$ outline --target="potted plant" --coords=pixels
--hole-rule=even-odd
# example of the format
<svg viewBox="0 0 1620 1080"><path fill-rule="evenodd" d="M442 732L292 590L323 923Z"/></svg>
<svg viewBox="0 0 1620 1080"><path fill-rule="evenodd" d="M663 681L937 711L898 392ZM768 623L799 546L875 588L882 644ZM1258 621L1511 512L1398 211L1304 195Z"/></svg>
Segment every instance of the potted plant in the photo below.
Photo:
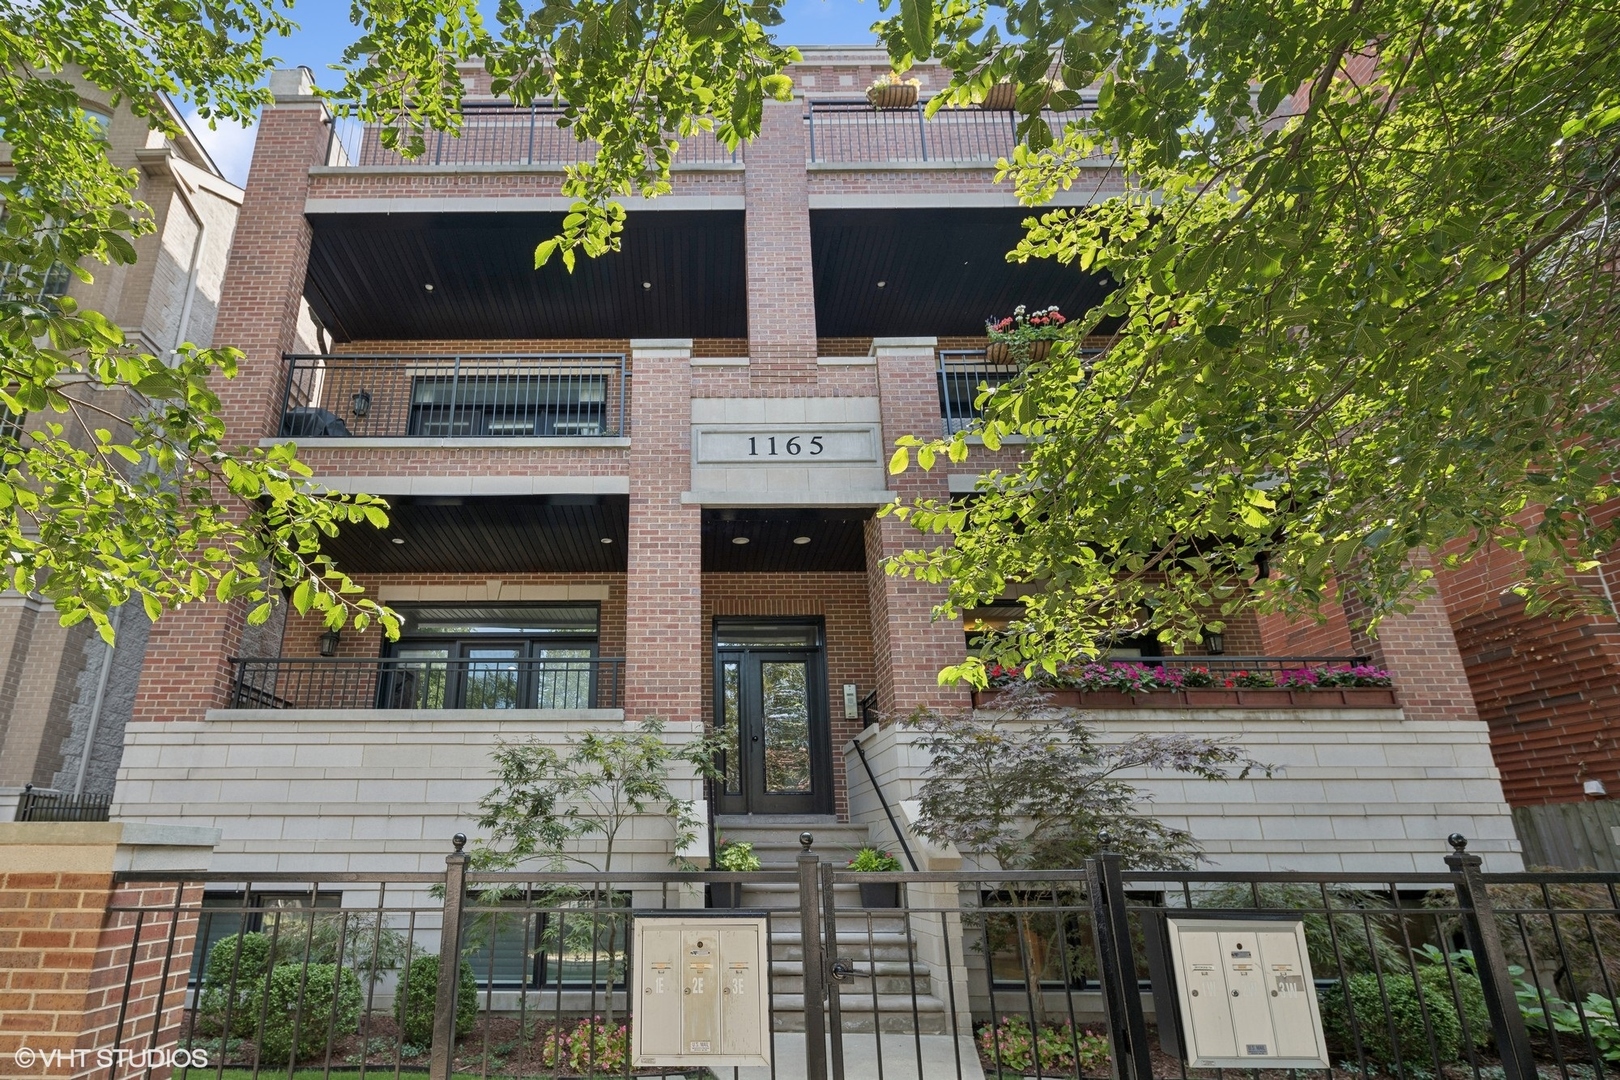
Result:
<svg viewBox="0 0 1620 1080"><path fill-rule="evenodd" d="M751 843L727 841L722 839L716 848L716 862L719 869L731 872L758 872L763 866ZM741 906L742 882L714 882L709 885L710 906L714 908L736 908Z"/></svg>
<svg viewBox="0 0 1620 1080"><path fill-rule="evenodd" d="M1015 83L1008 81L996 83L989 87L984 98L978 104L978 109L985 111L1009 112L1013 110L1016 102L1018 88Z"/></svg>
<svg viewBox="0 0 1620 1080"><path fill-rule="evenodd" d="M1020 304L1009 317L987 319L986 330L989 341L986 351L986 362L993 365L1045 360L1053 342L1062 338L1067 319L1055 306L1030 312Z"/></svg>
<svg viewBox="0 0 1620 1080"><path fill-rule="evenodd" d="M879 76L867 90L868 101L877 109L906 109L916 105L921 81L916 78L904 78L898 73L892 71Z"/></svg>
<svg viewBox="0 0 1620 1080"><path fill-rule="evenodd" d="M860 849L847 865L849 870L859 873L893 873L903 870L900 861L888 852L869 846ZM900 883L869 883L863 882L859 884L862 908L895 908L900 906Z"/></svg>

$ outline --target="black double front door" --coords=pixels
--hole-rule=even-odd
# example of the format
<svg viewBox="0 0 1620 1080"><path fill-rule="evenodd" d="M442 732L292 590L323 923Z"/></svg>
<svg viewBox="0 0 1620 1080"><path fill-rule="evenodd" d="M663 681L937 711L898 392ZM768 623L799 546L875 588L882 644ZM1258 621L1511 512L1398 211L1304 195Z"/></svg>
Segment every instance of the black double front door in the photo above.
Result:
<svg viewBox="0 0 1620 1080"><path fill-rule="evenodd" d="M717 620L715 627L715 726L726 742L719 813L796 814L832 812L830 745L823 646L820 623Z"/></svg>

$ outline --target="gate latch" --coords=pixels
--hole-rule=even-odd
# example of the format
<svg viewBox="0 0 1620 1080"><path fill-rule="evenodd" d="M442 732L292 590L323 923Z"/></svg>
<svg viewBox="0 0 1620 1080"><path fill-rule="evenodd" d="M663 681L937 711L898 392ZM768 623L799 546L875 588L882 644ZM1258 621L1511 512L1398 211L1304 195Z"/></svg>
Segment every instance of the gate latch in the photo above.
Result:
<svg viewBox="0 0 1620 1080"><path fill-rule="evenodd" d="M870 978L872 973L857 970L852 961L844 958L837 958L832 961L830 972L833 979L840 982L856 977Z"/></svg>

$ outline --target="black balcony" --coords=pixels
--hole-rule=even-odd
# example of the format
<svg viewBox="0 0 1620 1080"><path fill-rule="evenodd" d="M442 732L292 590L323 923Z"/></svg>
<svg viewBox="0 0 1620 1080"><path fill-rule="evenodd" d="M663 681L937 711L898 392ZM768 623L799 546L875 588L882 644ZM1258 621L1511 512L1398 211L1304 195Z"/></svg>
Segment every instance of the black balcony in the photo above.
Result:
<svg viewBox="0 0 1620 1080"><path fill-rule="evenodd" d="M340 119L333 128L334 146L329 154L330 164L366 167L390 167L484 165L568 165L595 159L598 147L594 141L577 139L574 129L558 125L566 111L562 106L546 103L519 107L507 101L467 101L462 104L459 132L428 132L423 154L409 159L382 145L379 127L350 118ZM742 161L742 151L728 149L713 132L700 132L679 139L678 164L728 165Z"/></svg>
<svg viewBox="0 0 1620 1080"><path fill-rule="evenodd" d="M628 384L623 354L540 355L516 354L467 356L349 355L288 355L286 392L279 434L289 438L540 438L617 437L626 433Z"/></svg>
<svg viewBox="0 0 1620 1080"><path fill-rule="evenodd" d="M234 673L230 707L240 709L289 709L486 710L547 709L566 710L623 708L624 659L587 657L547 658L426 658L414 656L370 658L314 657L233 658Z"/></svg>
<svg viewBox="0 0 1620 1080"><path fill-rule="evenodd" d="M810 161L814 163L883 163L950 162L991 164L1003 158L1011 158L1018 141L1015 128L1021 116L1013 112L960 108L944 108L929 119L925 100L907 108L879 109L864 100L813 100L806 103ZM1071 111L1044 110L1043 117L1059 140L1067 124L1084 119L1091 110L1087 105Z"/></svg>
<svg viewBox="0 0 1620 1080"><path fill-rule="evenodd" d="M938 356L938 382L944 436L948 438L960 431L971 429L978 422L982 411L979 406L980 395L987 390L995 390L1016 378L1021 368L1016 361L996 363L988 359L986 349L972 350L940 350ZM1083 349L1080 354L1084 357L1099 355L1101 350Z"/></svg>

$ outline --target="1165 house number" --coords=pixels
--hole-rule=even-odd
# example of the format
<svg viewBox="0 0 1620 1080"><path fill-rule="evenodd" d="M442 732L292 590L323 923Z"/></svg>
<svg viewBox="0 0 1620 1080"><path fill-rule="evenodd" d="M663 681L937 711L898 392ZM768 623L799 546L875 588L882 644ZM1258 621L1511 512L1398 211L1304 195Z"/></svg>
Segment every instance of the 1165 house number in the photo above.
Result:
<svg viewBox="0 0 1620 1080"><path fill-rule="evenodd" d="M776 436L748 436L749 457L807 456L812 457L818 456L824 452L824 441L821 435L807 437L791 436L780 439Z"/></svg>

